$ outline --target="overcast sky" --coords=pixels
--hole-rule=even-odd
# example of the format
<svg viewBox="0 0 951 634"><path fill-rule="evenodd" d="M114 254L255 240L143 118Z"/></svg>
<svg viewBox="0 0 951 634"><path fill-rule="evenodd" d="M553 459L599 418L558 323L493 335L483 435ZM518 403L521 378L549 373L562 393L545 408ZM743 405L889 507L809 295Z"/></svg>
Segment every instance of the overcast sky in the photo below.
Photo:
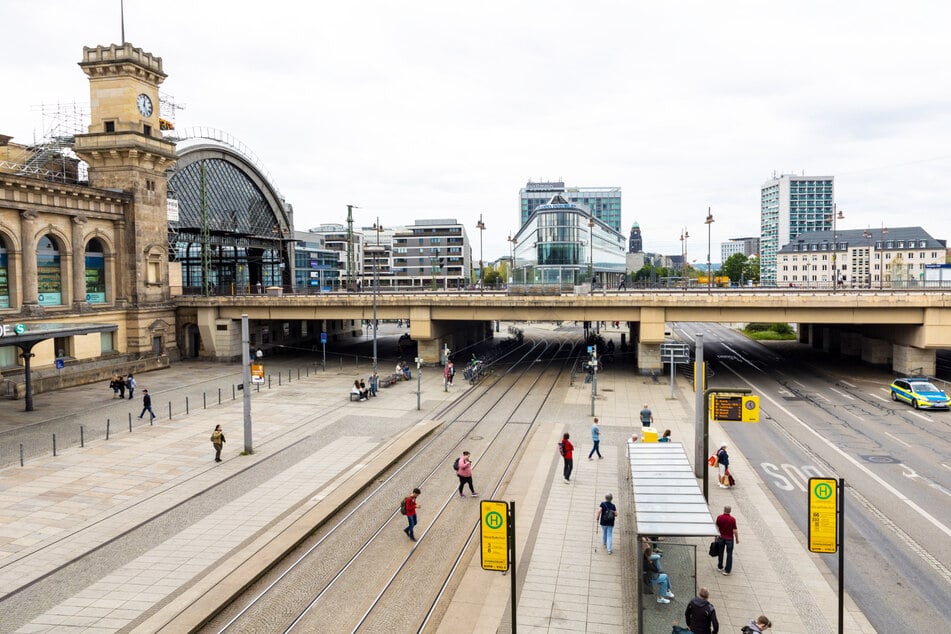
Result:
<svg viewBox="0 0 951 634"><path fill-rule="evenodd" d="M407 224L419 218L458 218L478 249L477 217L485 214L484 259L508 255L507 236L519 229L518 190L529 180L563 180L569 185L622 187L622 233L636 221L642 228L645 250L679 255L681 228L689 229L688 259L706 260L707 208L712 207L713 262L719 261L719 241L759 234L759 190L775 172L834 176L841 228L921 225L937 239L951 239L951 46L947 34L951 5L933 1L878 2L628 1L344 2L125 0L125 40L162 58L168 78L160 89L185 108L174 115L176 127L210 126L227 132L253 151L295 210L296 229L346 220L346 204L355 204L357 226ZM0 131L25 144L44 133L39 104L89 102L88 83L78 65L84 47L121 42L119 0L2 0L0 10L4 44Z"/></svg>

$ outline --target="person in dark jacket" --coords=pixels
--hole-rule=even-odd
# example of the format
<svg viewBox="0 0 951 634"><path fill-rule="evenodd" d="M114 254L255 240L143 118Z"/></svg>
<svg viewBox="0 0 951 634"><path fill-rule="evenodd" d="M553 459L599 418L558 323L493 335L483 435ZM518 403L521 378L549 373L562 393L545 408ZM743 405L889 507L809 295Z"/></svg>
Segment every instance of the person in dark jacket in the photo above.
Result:
<svg viewBox="0 0 951 634"><path fill-rule="evenodd" d="M718 634L719 630L719 625L714 606L708 601L709 597L709 592L707 588L701 586L697 597L693 598L688 604L685 610L685 621L690 630L694 634Z"/></svg>
<svg viewBox="0 0 951 634"><path fill-rule="evenodd" d="M150 420L154 420L156 417L152 409L152 403L151 396L146 388L143 392L143 408L140 414L139 418L142 419L147 410L151 416Z"/></svg>

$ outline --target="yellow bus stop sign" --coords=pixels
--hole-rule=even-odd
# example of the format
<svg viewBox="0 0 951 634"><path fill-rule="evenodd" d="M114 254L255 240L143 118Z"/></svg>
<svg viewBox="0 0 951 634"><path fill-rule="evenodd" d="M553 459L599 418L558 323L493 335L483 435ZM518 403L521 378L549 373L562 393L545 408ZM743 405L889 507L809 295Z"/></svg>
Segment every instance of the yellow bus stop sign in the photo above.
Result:
<svg viewBox="0 0 951 634"><path fill-rule="evenodd" d="M810 552L821 553L837 553L837 502L838 484L835 478L809 478L808 542Z"/></svg>
<svg viewBox="0 0 951 634"><path fill-rule="evenodd" d="M509 566L508 521L508 506L506 502L483 500L481 504L481 563L484 570L507 571Z"/></svg>

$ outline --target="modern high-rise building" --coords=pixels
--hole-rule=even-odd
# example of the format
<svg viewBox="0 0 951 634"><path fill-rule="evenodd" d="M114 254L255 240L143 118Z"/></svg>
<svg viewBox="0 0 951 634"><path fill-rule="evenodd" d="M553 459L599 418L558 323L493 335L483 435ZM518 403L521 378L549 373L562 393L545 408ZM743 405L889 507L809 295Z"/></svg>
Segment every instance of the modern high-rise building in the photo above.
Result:
<svg viewBox="0 0 951 634"><path fill-rule="evenodd" d="M546 204L556 195L561 195L570 203L583 205L596 218L617 232L621 232L621 187L566 187L564 181L548 182L529 182L520 191L520 228L525 225L531 215L538 206Z"/></svg>
<svg viewBox="0 0 951 634"><path fill-rule="evenodd" d="M774 287L777 283L777 252L801 233L833 230L834 203L834 178L830 176L812 176L780 175L769 180L761 187L761 222L760 255L761 285Z"/></svg>
<svg viewBox="0 0 951 634"><path fill-rule="evenodd" d="M629 241L629 246L628 253L639 253L643 252L643 244L641 231L637 222L634 222L631 229Z"/></svg>
<svg viewBox="0 0 951 634"><path fill-rule="evenodd" d="M721 243L721 262L725 262L733 254L740 253L748 257L754 255L759 255L760 251L760 238L756 237L745 237L743 238L733 238L725 242Z"/></svg>

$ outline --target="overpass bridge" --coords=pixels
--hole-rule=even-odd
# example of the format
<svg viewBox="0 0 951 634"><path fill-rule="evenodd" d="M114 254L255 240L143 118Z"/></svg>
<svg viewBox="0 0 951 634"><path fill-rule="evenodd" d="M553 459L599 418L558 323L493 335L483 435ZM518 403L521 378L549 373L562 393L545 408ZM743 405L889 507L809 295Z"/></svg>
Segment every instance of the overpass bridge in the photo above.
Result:
<svg viewBox="0 0 951 634"><path fill-rule="evenodd" d="M252 346L297 345L318 340L320 333L360 332L364 321L372 321L375 301L377 320L410 320L410 332L426 362L437 362L445 345L452 351L492 336L494 321L619 321L627 324L636 367L644 373L662 368L660 352L667 322L773 323L780 322L798 324L800 341L829 352L855 357L875 365L890 364L896 373L934 374L936 349L951 348L951 293L940 290L875 290L697 289L652 289L624 291L597 291L592 294L557 294L523 295L489 291L395 292L330 293L316 295L176 297L180 340L193 349L186 355L213 358L240 358L240 317L247 313L252 328Z"/></svg>

